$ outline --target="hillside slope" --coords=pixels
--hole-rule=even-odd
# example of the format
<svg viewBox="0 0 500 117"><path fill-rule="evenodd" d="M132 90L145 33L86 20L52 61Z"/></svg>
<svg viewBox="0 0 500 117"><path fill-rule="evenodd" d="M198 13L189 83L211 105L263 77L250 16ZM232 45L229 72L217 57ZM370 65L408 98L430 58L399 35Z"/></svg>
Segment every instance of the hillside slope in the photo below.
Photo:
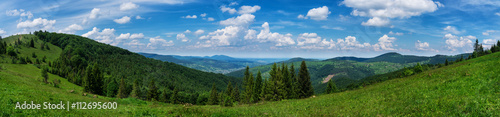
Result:
<svg viewBox="0 0 500 117"><path fill-rule="evenodd" d="M40 47L31 48L21 45L16 47L19 56L31 58L32 51L36 53L39 57L45 53L51 53L48 57L47 63L52 63L50 72L69 79L76 84L81 84L81 80L86 66L91 63L96 62L102 70L105 76L103 89L106 89L107 84L112 81L118 81L122 76L125 79L128 89L132 89L132 83L137 79L143 92L151 80L155 80L157 85L160 89L173 90L176 86L180 91L189 93L202 92L208 91L211 87L213 83L216 83L216 87L219 91L225 89L228 82L239 83L241 80L231 77L225 76L221 74L209 73L185 67L177 64L151 59L124 49L105 44L83 37L75 35L64 34L45 32L35 32L34 35L26 34L8 37L2 40L13 44L16 40L27 44L33 38L37 44L45 42L49 44L50 50L40 50ZM10 63L10 56L4 54L0 61L6 61L3 63Z"/></svg>
<svg viewBox="0 0 500 117"><path fill-rule="evenodd" d="M444 63L447 58L451 62L462 57L467 58L469 54L464 54L452 56L437 55L432 57L417 56L411 55L402 55L398 53L390 52L371 58L343 57L339 57L328 59L321 61L313 59L293 58L281 63L299 65L301 60L305 60L307 64L311 74L311 80L316 93L322 93L326 86L326 82L330 79L334 80L337 85L341 88L345 88L352 83L359 82L359 80L370 76L392 72L403 68L412 66L418 63L425 64L433 64ZM258 70L259 70L264 74L264 78L268 77L271 65L265 65L251 68L249 69L255 76ZM236 77L243 77L244 73L244 70L238 70L225 75Z"/></svg>
<svg viewBox="0 0 500 117"><path fill-rule="evenodd" d="M0 116L20 116L33 115L56 116L80 115L91 116L173 116L179 115L186 116L301 116L500 116L500 78L498 66L500 66L500 53L492 54L427 71L409 77L394 79L371 85L355 90L313 97L306 99L298 99L273 102L262 102L250 105L238 105L234 107L206 106L188 106L146 102L130 98L124 99L119 99L103 97L95 98L88 96L81 96L80 87L69 83L64 79L54 75L49 75L50 79L62 79L61 88L56 88L44 84L36 78L40 75L39 69L31 65L7 64L0 64L0 98L0 102L6 106L0 106ZM118 102L118 109L112 110L14 110L15 103L19 101L32 101L37 103L46 102L73 101L85 101ZM69 90L75 90L77 93L69 93ZM34 72L25 73L25 69Z"/></svg>
<svg viewBox="0 0 500 117"><path fill-rule="evenodd" d="M344 60L327 60L323 61L306 61L311 77L311 81L316 93L322 93L326 84L323 82L329 78L335 81L340 88L344 88L348 85L358 80L369 76L391 72L402 68L414 65L416 63L408 64L404 64L385 62L373 62L369 63L352 61ZM250 72L252 72L255 77L259 69L263 74L263 78L268 78L270 69L272 65L265 65L261 66L250 68ZM243 77L245 70L240 70L226 74L226 75L236 77ZM301 61L288 60L292 62L283 62L288 65L294 64L297 72ZM333 77L327 77L331 75ZM312 60L311 58L307 60Z"/></svg>

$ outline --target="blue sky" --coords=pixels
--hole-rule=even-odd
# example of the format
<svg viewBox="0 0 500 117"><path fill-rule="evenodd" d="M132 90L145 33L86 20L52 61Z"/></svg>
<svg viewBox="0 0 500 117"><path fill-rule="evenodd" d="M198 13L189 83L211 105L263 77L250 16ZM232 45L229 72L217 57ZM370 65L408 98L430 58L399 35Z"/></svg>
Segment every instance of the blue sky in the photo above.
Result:
<svg viewBox="0 0 500 117"><path fill-rule="evenodd" d="M313 58L329 58L340 56L372 57L387 52L398 52L404 54L430 56L438 54L450 55L468 52L472 51L472 45L476 38L487 47L496 42L500 37L500 1L492 0L353 0L322 0L318 1L286 0L219 0L215 1L199 0L127 0L123 1L103 0L48 1L36 0L1 1L0 10L5 12L0 14L0 34L3 38L14 34L27 33L37 30L42 30L79 35L101 42L127 49L134 52L141 52L193 56L206 56L222 54L237 57L266 58L300 57Z"/></svg>

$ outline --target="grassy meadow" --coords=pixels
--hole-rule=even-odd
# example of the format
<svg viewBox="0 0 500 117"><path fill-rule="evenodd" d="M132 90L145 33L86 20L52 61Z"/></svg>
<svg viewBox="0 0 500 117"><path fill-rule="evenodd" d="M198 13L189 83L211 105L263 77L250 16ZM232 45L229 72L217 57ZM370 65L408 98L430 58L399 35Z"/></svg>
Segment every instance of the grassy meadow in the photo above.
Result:
<svg viewBox="0 0 500 117"><path fill-rule="evenodd" d="M303 99L286 100L273 102L261 102L249 105L235 105L231 107L223 107L216 105L200 106L180 105L143 101L131 98L119 99L100 96L96 99L91 96L82 96L82 87L70 83L65 79L49 73L49 82L56 78L62 81L59 89L48 84L42 83L40 69L32 65L6 64L0 63L0 103L5 106L0 106L0 116L28 116L32 115L49 116L172 116L180 115L187 116L313 116L500 116L500 68L500 53L492 54L417 74L409 77L391 80L367 86L360 89L325 95L321 95ZM60 101L81 102L118 102L118 108L114 110L20 110L14 109L16 102L33 101L37 103L47 102L56 103ZM71 89L76 92L70 93Z"/></svg>

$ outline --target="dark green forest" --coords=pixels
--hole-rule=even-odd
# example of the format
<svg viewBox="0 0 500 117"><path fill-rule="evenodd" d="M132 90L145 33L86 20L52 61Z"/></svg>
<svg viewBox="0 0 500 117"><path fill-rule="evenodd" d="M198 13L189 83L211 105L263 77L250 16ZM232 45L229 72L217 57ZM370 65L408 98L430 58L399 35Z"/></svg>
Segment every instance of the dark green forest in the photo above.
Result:
<svg viewBox="0 0 500 117"><path fill-rule="evenodd" d="M84 87L86 92L114 97L118 94L119 86L126 89L120 92L128 95L135 91L134 96L140 99L148 99L147 93L150 89L149 86L153 85L158 88L155 100L160 100L164 96L170 97L175 94L181 102L196 104L197 97L208 91L214 83L217 90L222 91L230 81L235 84L241 84L240 79L219 74L203 72L176 64L148 58L124 49L105 44L80 36L41 31L37 31L33 33L36 37L28 40L28 38L15 40L13 44L7 44L4 40L0 47L1 53L7 53L12 59L11 63L20 64L34 64L40 67L47 67L49 72L60 76L66 78L73 83ZM50 49L43 45L35 47L33 46L33 40L37 42L41 41L49 43L61 48L62 52L57 59L51 61L39 60L43 57L36 58L35 52L32 56L15 56L21 54L15 51L25 47L45 50ZM119 81L123 78L124 84ZM150 81L156 81L152 85Z"/></svg>

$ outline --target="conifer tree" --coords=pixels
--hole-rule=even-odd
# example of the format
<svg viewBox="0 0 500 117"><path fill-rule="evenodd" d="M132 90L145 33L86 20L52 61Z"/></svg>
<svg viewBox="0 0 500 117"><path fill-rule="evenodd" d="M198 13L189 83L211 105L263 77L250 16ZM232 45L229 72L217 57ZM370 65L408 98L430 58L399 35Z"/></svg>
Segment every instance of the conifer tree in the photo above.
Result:
<svg viewBox="0 0 500 117"><path fill-rule="evenodd" d="M126 98L127 97L126 92L126 86L123 76L120 81L120 83L117 96L119 98Z"/></svg>
<svg viewBox="0 0 500 117"><path fill-rule="evenodd" d="M263 82L263 84L260 95L261 100L265 101L269 99L265 97L268 95L269 95L268 88L268 79L264 79Z"/></svg>
<svg viewBox="0 0 500 117"><path fill-rule="evenodd" d="M209 105L214 105L218 104L218 98L217 100L218 95L215 85L215 83L214 83L210 92L210 96L207 103Z"/></svg>
<svg viewBox="0 0 500 117"><path fill-rule="evenodd" d="M306 61L302 61L299 72L299 78L298 82L300 83L299 87L301 90L299 96L301 98L306 98L311 96L314 95L314 91L312 86L311 83L310 79L310 75L308 71L307 66L305 62Z"/></svg>
<svg viewBox="0 0 500 117"><path fill-rule="evenodd" d="M282 68L283 79L282 82L284 83L284 87L285 93L284 98L289 99L291 99L292 95L292 82L290 74L291 76L290 72L289 74L288 66L283 63Z"/></svg>
<svg viewBox="0 0 500 117"><path fill-rule="evenodd" d="M167 88L163 89L163 92L162 90L160 101L163 102L168 103L170 98L172 97L170 96L168 91L165 89Z"/></svg>
<svg viewBox="0 0 500 117"><path fill-rule="evenodd" d="M236 102L236 101L240 101L240 94L239 89L237 85L237 83L233 89L232 93L231 94L232 99Z"/></svg>
<svg viewBox="0 0 500 117"><path fill-rule="evenodd" d="M148 87L147 100L153 101L157 100L158 93L157 91L158 89L156 85L154 80L151 80Z"/></svg>
<svg viewBox="0 0 500 117"><path fill-rule="evenodd" d="M300 91L299 86L298 80L297 77L294 66L294 64L292 64L290 68L290 75L289 75L291 79L292 84L292 88L290 92L291 94L290 93L291 97L290 98L294 99L298 98L298 95Z"/></svg>
<svg viewBox="0 0 500 117"><path fill-rule="evenodd" d="M43 82L48 83L48 75L47 71L48 73L48 68L45 66L43 66L41 73L41 74L43 78Z"/></svg>
<svg viewBox="0 0 500 117"><path fill-rule="evenodd" d="M253 81L253 80L252 76L253 77L250 71L249 70L249 65L248 67L247 65L246 70L244 74L243 86L244 90L243 94L243 98L242 102L245 103L249 103L252 96L252 93L251 93L253 89L251 88L254 87L250 85L252 85L251 81ZM250 80L251 78L252 80Z"/></svg>
<svg viewBox="0 0 500 117"><path fill-rule="evenodd" d="M247 85L245 89L245 101L246 103L250 103L254 101L253 98L254 95L253 94L254 77L253 74L250 73L250 77L248 78Z"/></svg>
<svg viewBox="0 0 500 117"><path fill-rule="evenodd" d="M171 98L170 99L170 100L172 104L179 104L180 103L178 97L178 92L179 92L177 87L174 88Z"/></svg>
<svg viewBox="0 0 500 117"><path fill-rule="evenodd" d="M231 83L229 80L229 82L226 89L226 95L231 96L232 91L233 93L233 88Z"/></svg>
<svg viewBox="0 0 500 117"><path fill-rule="evenodd" d="M102 94L102 90L103 80L102 82L103 75L98 66L97 63L93 63L92 65L88 65L86 71L84 79L84 92L88 92L96 94Z"/></svg>
<svg viewBox="0 0 500 117"><path fill-rule="evenodd" d="M447 58L445 61L445 66L448 66L449 64L449 62Z"/></svg>
<svg viewBox="0 0 500 117"><path fill-rule="evenodd" d="M111 80L108 84L106 88L106 95L109 97L113 97L117 95L117 91L119 87L117 85L116 81L112 79Z"/></svg>
<svg viewBox="0 0 500 117"><path fill-rule="evenodd" d="M34 40L32 38L29 44L29 47L33 47L34 49Z"/></svg>
<svg viewBox="0 0 500 117"><path fill-rule="evenodd" d="M335 92L339 92L338 91L336 84L332 81L334 80L330 79L327 85L327 88L325 92L326 94L330 94Z"/></svg>
<svg viewBox="0 0 500 117"><path fill-rule="evenodd" d="M253 88L254 92L253 90L254 94L253 92L254 95L253 98L255 99L253 99L256 103L259 99L260 101L260 97L262 89L262 78L260 70L259 70L257 74L256 80L255 84Z"/></svg>
<svg viewBox="0 0 500 117"><path fill-rule="evenodd" d="M136 79L135 81L134 79L133 88L130 95L131 97L139 99L141 94L139 85L139 81Z"/></svg>

